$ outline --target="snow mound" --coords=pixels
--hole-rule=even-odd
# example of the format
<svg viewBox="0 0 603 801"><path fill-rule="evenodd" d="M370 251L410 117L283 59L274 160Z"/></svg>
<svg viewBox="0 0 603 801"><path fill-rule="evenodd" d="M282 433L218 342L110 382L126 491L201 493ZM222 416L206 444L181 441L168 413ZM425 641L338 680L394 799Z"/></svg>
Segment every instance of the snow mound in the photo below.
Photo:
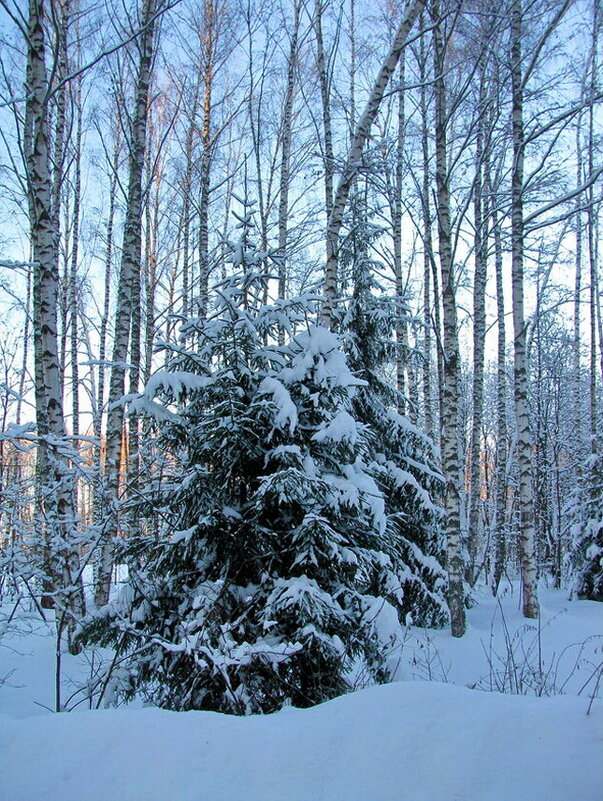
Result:
<svg viewBox="0 0 603 801"><path fill-rule="evenodd" d="M407 682L373 687L308 710L286 709L274 715L239 718L204 712L173 713L152 708L79 712L17 720L2 717L0 727L1 801L142 801L411 801L539 801L597 801L603 782L603 763L600 759L603 736L603 703L596 701L587 717L584 698L562 697L539 699L484 693L439 683Z"/></svg>
<svg viewBox="0 0 603 801"><path fill-rule="evenodd" d="M205 712L172 713L157 708L124 708L83 712L83 703L69 714L49 714L43 707L52 706L54 643L51 626L36 620L35 610L18 620L18 632L5 634L0 644L0 801L320 801L600 801L603 796L603 700L591 700L601 668L603 607L599 602L569 601L563 592L541 588L542 617L539 624L525 622L518 609L518 587L510 587L494 600L485 588L478 605L468 611L469 628L459 641L445 631L408 628L399 658L398 682L353 693L308 710L287 708L275 715L240 718ZM492 660L496 678L503 674L506 638L517 656L530 661L537 633L543 670L565 696L506 695L467 688L495 686L487 665ZM87 679L90 654L64 655L64 699ZM428 676L452 683L421 680Z"/></svg>

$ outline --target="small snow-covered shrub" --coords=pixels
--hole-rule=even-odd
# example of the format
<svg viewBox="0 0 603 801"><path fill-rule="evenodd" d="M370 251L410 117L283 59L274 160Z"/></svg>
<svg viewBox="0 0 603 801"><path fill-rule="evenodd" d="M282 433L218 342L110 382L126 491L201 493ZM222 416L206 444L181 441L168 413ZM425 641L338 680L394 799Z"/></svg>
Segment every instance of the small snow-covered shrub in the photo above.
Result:
<svg viewBox="0 0 603 801"><path fill-rule="evenodd" d="M603 670L601 655L603 651L603 637L595 634L583 641L569 644L558 652L553 652L545 656L542 640L545 628L550 628L557 614L544 625L527 623L512 632L508 626L502 607L499 601L498 610L501 619L503 638L502 644L495 644L494 637L495 618L492 620L489 643L483 646L489 668L488 673L473 686L478 689L516 695L529 695L544 697L564 694L568 683L574 682L577 675L582 676L578 696L583 692L592 698L596 695Z"/></svg>

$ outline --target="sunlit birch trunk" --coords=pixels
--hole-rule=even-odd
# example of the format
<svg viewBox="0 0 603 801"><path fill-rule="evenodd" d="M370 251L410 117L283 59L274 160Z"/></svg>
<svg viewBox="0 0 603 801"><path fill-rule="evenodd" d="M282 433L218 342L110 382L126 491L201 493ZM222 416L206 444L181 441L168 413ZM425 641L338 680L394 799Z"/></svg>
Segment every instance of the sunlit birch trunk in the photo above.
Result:
<svg viewBox="0 0 603 801"><path fill-rule="evenodd" d="M445 479L444 505L446 516L445 529L447 544L448 595L452 634L456 637L463 636L466 627L464 599L464 571L460 522L460 482L458 436L458 415L460 359L457 326L457 316L452 253L449 182L447 163L447 137L445 63L445 43L439 4L436 0L432 4L434 27L435 118L436 174L439 255L442 293L443 323L443 407L441 424L442 448L442 463Z"/></svg>
<svg viewBox="0 0 603 801"><path fill-rule="evenodd" d="M514 384L515 416L517 431L517 457L519 472L520 543L523 613L527 618L537 618L539 611L537 595L537 569L535 551L535 518L532 469L532 438L529 415L526 340L526 324L524 312L524 234L523 211L524 175L524 147L522 52L522 0L514 0L511 12L512 127L513 149L512 190L512 300L514 339Z"/></svg>
<svg viewBox="0 0 603 801"><path fill-rule="evenodd" d="M58 247L59 241L58 218L52 207L53 185L49 139L49 86L46 68L45 9L43 0L30 0L27 35L27 93L24 136L29 216L33 263L33 319L36 422L40 439L36 465L38 507L42 520L43 534L45 538L46 599L52 598L60 628L72 628L74 622L85 612L78 553L73 543L74 513L72 498L72 472L65 452L65 431L62 388L58 349L57 322L58 292Z"/></svg>
<svg viewBox="0 0 603 801"><path fill-rule="evenodd" d="M98 579L94 594L98 606L108 603L114 557L114 540L118 526L117 509L119 491L123 436L124 411L122 403L132 323L133 305L133 293L140 284L143 198L142 183L145 157L149 94L152 65L154 18L157 0L143 0L141 19L142 29L138 43L139 57L136 94L132 120L129 147L129 173L122 250L115 316L115 329L108 403L105 468L105 489L110 506L111 523L107 528L101 544Z"/></svg>

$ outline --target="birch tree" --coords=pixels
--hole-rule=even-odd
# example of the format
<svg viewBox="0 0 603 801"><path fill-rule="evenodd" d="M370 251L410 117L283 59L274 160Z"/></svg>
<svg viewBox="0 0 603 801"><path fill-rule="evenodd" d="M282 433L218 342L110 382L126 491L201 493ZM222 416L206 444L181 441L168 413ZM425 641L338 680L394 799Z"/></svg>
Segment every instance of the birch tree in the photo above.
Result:
<svg viewBox="0 0 603 801"><path fill-rule="evenodd" d="M46 61L47 44L45 31L47 10L44 0L30 0L27 27L23 32L27 42L27 63L24 144L29 218L33 263L33 316L36 420L39 443L36 462L38 505L43 520L45 539L45 567L49 580L46 589L51 591L61 626L67 613L70 625L85 612L78 553L73 540L73 519L72 472L65 454L66 438L57 330L58 286L58 254L59 240L58 217L53 206L53 188L59 179L53 180L51 157L49 109L51 88Z"/></svg>
<svg viewBox="0 0 603 801"><path fill-rule="evenodd" d="M439 283L435 261L432 237L432 217L429 139L429 125L427 92L428 61L426 52L425 11L419 17L420 31L418 62L420 87L419 112L421 131L421 168L420 193L422 224L423 262L423 325L424 331L422 380L424 415L426 433L432 437L435 430L432 397L431 355L432 351L432 332L434 327L439 338L441 330ZM443 369L440 346L437 350L437 367L439 410L441 419L441 389L443 385ZM431 300L433 276L433 307ZM434 317L432 322L432 308Z"/></svg>
<svg viewBox="0 0 603 801"><path fill-rule="evenodd" d="M596 228L596 205L594 192L595 172L594 156L595 148L595 112L594 105L597 83L598 49L597 44L603 16L599 5L596 1L593 6L591 37L588 70L589 74L588 143L586 168L589 185L587 189L587 245L590 283L589 299L590 327L590 450L593 455L599 452L599 446L597 396L597 345L599 349L600 374L603 379L603 336L599 290L597 233Z"/></svg>
<svg viewBox="0 0 603 801"><path fill-rule="evenodd" d="M506 338L505 302L503 283L503 253L502 238L497 207L498 197L493 187L490 170L486 170L488 193L492 203L491 225L494 241L494 256L496 291L497 329L496 415L496 430L495 527L494 568L492 576L492 591L496 596L505 567L506 557L507 460L508 456L507 405Z"/></svg>
<svg viewBox="0 0 603 801"><path fill-rule="evenodd" d="M199 222L199 270L198 313L203 318L207 315L209 284L209 211L212 150L214 142L212 129L213 91L214 76L216 67L216 52L217 42L224 13L224 9L211 0L205 0L204 11L204 21L205 25L204 38L203 85L201 135L202 151L200 167Z"/></svg>
<svg viewBox="0 0 603 801"><path fill-rule="evenodd" d="M485 303L488 259L487 236L487 217L484 211L484 149L488 147L486 127L486 79L484 59L482 55L478 69L478 115L475 160L475 176L473 188L474 230L473 335L473 375L472 398L471 461L468 550L469 561L468 568L469 582L474 583L479 536L481 485L482 428L484 395L484 361L486 322L486 307Z"/></svg>
<svg viewBox="0 0 603 801"><path fill-rule="evenodd" d="M363 150L378 112L382 100L391 78L394 73L412 27L424 5L426 0L412 0L405 8L393 42L388 54L382 64L362 115L356 125L352 141L337 188L328 220L326 236L326 259L323 306L321 311L322 321L326 327L331 327L334 321L333 314L337 296L337 284L339 249L339 236L350 191L361 163Z"/></svg>
<svg viewBox="0 0 603 801"><path fill-rule="evenodd" d="M524 166L526 145L524 131L524 93L527 78L544 43L568 4L564 3L540 40L525 74L522 57L523 9L521 0L513 0L511 7L510 44L512 93L512 128L513 158L511 196L512 302L514 341L514 393L517 440L516 446L519 475L520 543L523 610L524 617L537 618L539 611L537 593L537 568L535 552L535 523L534 492L532 480L532 436L529 411L526 345L527 329L524 308L524 244L525 232L524 207Z"/></svg>
<svg viewBox="0 0 603 801"><path fill-rule="evenodd" d="M331 217L333 205L334 187L334 160L333 137L331 114L330 82L331 76L328 59L325 50L323 30L323 15L324 11L323 0L315 0L314 11L314 25L317 49L316 53L317 69L320 88L323 124L323 158L325 205L327 220Z"/></svg>
<svg viewBox="0 0 603 801"><path fill-rule="evenodd" d="M132 319L135 288L140 286L143 196L143 179L147 133L148 110L153 58L155 17L162 4L162 0L142 0L140 24L141 32L137 42L138 62L135 98L128 143L129 155L128 167L129 173L122 249L115 316L115 330L108 400L105 469L105 489L112 519L103 538L100 550L95 598L97 605L102 606L108 602L113 564L114 540L117 530L117 506L119 495L124 419L122 400L124 394L126 369L132 326Z"/></svg>
<svg viewBox="0 0 603 801"><path fill-rule="evenodd" d="M282 120L279 205L278 212L278 297L282 299L286 296L287 274L286 255L287 251L289 212L289 189L291 174L291 159L293 116L293 108L298 58L301 5L300 0L294 0L293 19L289 51L287 61L287 79Z"/></svg>
<svg viewBox="0 0 603 801"><path fill-rule="evenodd" d="M453 636L460 637L465 633L464 580L464 570L460 521L460 483L458 437L458 415L460 358L457 325L457 315L452 254L449 177L447 158L447 117L445 71L445 39L439 3L435 0L430 7L434 25L435 127L437 211L438 225L439 255L443 310L443 365L444 371L442 429L442 461L446 482L444 501L446 513L446 523L448 586L448 600L451 617L451 629Z"/></svg>

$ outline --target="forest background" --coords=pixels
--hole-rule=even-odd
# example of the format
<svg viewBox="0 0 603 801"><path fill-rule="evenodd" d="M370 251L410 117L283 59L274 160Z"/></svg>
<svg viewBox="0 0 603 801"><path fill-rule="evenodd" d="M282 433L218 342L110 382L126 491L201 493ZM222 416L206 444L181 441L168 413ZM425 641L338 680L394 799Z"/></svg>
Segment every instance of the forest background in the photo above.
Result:
<svg viewBox="0 0 603 801"><path fill-rule="evenodd" d="M87 608L107 603L121 540L159 536L174 457L156 433L162 421L138 400L163 391L165 409L173 409L201 386L165 377L192 344L201 351L207 323L244 311L256 320L271 303L276 322L259 332L256 347L299 347L299 333L315 323L332 332L356 375L406 422L405 486L400 515L430 493L429 540L418 542L424 597L446 598L453 635L462 636L472 585L486 581L495 593L504 574L521 577L524 615L538 617L537 580L574 585L583 596L601 600L602 503L601 419L603 348L599 262L602 189L599 43L602 17L600 1L562 0L386 3L160 0L88 6L69 0L2 1L0 108L0 300L2 304L0 480L3 587L22 582L45 609L52 607L70 642ZM237 272L253 277L229 307L224 300ZM445 589L428 563L431 549L445 568ZM84 567L94 564L93 593L83 588ZM370 413L356 410L357 430L370 425ZM304 315L285 311L304 297ZM205 365L227 357L214 349Z"/></svg>

